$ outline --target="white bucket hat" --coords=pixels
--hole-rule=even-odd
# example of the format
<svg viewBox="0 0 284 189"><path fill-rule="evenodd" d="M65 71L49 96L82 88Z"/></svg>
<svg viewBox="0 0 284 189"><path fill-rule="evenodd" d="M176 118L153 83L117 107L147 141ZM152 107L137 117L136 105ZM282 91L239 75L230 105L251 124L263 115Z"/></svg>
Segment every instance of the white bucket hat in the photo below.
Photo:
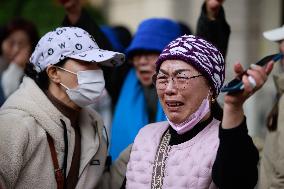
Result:
<svg viewBox="0 0 284 189"><path fill-rule="evenodd" d="M35 65L36 71L39 72L43 71L47 66L59 63L62 59L69 58L90 62L98 63L104 66L116 66L121 64L124 62L125 58L124 54L116 52L104 50L100 49L94 39L89 33L84 30L80 28L74 27L60 27L44 35L39 41L35 49L30 58L30 62Z"/></svg>
<svg viewBox="0 0 284 189"><path fill-rule="evenodd" d="M271 41L280 41L284 39L284 26L282 26L282 27L267 31L263 32L263 36L267 39Z"/></svg>

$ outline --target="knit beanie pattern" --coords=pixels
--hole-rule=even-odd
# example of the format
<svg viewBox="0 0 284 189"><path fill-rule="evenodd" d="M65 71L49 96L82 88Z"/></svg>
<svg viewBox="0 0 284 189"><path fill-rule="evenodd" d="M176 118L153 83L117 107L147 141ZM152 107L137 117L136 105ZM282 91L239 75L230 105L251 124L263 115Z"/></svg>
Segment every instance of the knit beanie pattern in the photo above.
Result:
<svg viewBox="0 0 284 189"><path fill-rule="evenodd" d="M196 69L203 75L204 75L209 82L212 87L213 87L216 98L217 97L224 82L225 76L225 65L223 56L220 52L215 46L203 39L192 35L185 35L180 37L169 43L160 55L156 63L156 71L158 72L162 63L167 60L181 60L191 65Z"/></svg>

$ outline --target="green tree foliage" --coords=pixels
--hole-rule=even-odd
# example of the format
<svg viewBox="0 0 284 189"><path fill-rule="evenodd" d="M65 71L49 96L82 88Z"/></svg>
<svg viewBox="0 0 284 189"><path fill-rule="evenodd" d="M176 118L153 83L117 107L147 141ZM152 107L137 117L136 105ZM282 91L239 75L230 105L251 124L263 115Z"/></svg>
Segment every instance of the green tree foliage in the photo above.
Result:
<svg viewBox="0 0 284 189"><path fill-rule="evenodd" d="M23 17L35 23L41 35L42 35L48 31L60 26L65 14L62 6L55 0L0 0L0 25L4 24L12 18L18 16ZM105 22L105 21L100 11L89 6L86 6L89 12L97 22L101 24Z"/></svg>

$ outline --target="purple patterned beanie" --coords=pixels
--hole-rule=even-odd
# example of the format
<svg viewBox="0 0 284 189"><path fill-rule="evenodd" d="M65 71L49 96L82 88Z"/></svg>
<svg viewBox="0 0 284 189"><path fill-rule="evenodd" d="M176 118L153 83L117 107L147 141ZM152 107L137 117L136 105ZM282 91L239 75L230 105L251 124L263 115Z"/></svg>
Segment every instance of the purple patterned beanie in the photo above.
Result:
<svg viewBox="0 0 284 189"><path fill-rule="evenodd" d="M160 55L156 63L156 71L158 72L162 63L167 60L181 60L191 65L207 78L210 84L214 88L215 96L217 97L223 84L225 75L225 65L223 56L220 52L215 46L203 39L192 35L185 35L180 37L169 43Z"/></svg>

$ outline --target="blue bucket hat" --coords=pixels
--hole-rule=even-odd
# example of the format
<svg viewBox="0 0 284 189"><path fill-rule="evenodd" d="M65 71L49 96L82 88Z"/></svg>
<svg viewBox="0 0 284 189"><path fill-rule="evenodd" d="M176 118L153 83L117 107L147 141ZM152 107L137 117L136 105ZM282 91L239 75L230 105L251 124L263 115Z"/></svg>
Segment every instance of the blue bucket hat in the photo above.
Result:
<svg viewBox="0 0 284 189"><path fill-rule="evenodd" d="M181 29L178 23L172 20L164 18L150 18L152 19L147 19L142 22L139 26L135 35L130 45L126 50L125 53L128 57L132 55L135 51L154 51L160 53L165 48L167 44L181 35Z"/></svg>

